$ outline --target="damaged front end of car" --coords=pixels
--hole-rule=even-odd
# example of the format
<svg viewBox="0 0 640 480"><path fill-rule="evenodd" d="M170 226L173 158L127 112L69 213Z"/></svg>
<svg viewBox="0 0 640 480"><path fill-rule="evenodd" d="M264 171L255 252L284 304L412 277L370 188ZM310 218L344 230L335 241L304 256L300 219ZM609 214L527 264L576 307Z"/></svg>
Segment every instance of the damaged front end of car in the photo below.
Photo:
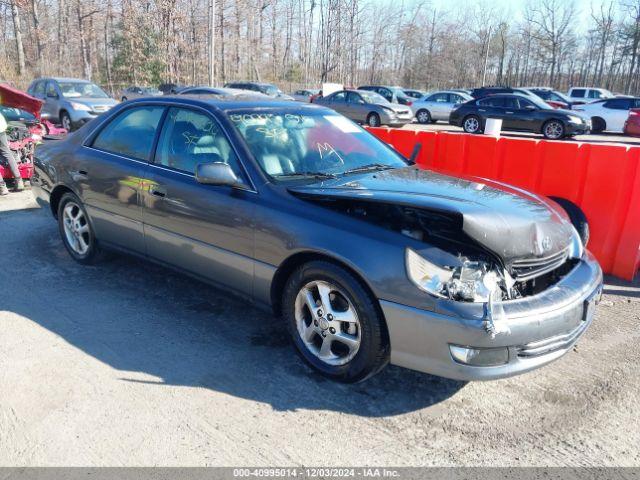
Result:
<svg viewBox="0 0 640 480"><path fill-rule="evenodd" d="M594 258L586 251L578 233L560 207L553 202L514 188L486 181L463 179L407 168L361 177L356 180L327 180L320 184L289 188L294 196L398 234L397 241L403 247L407 282L405 303L394 282L393 293L379 300L389 325L392 363L425 372L463 380L480 380L505 377L533 369L566 353L589 324L602 289L602 272ZM410 284L425 294L428 303L415 302Z"/></svg>

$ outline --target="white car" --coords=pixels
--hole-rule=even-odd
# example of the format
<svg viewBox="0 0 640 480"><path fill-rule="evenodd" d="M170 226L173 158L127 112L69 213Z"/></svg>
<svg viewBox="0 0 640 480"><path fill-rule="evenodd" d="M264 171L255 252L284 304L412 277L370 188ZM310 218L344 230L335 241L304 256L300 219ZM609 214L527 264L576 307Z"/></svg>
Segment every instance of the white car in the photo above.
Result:
<svg viewBox="0 0 640 480"><path fill-rule="evenodd" d="M579 87L571 87L566 95L572 100L573 104L581 104L590 103L599 100L611 98L614 98L614 94L607 90L601 88Z"/></svg>
<svg viewBox="0 0 640 480"><path fill-rule="evenodd" d="M579 111L585 116L591 118L592 124L592 133L605 131L616 132L623 132L625 122L629 115L629 110L633 108L640 108L640 98L630 97L616 97L574 107L574 110Z"/></svg>
<svg viewBox="0 0 640 480"><path fill-rule="evenodd" d="M320 93L320 89L301 89L297 90L291 94L294 100L305 103L310 103L312 97Z"/></svg>
<svg viewBox="0 0 640 480"><path fill-rule="evenodd" d="M411 106L417 121L421 124L433 123L439 120L448 121L451 111L459 105L468 101L473 100L472 96L462 92L445 90L431 93L419 100L413 102Z"/></svg>

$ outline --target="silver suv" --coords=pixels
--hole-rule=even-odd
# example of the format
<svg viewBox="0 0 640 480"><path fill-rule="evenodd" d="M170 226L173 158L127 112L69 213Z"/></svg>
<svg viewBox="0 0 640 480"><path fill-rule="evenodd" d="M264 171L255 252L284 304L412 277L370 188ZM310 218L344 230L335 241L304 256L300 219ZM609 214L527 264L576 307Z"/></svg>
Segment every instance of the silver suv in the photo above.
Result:
<svg viewBox="0 0 640 480"><path fill-rule="evenodd" d="M28 90L29 94L44 101L42 113L52 119L60 122L64 128L70 131L78 127L107 111L118 103L97 85L87 80L68 78L40 78L32 82Z"/></svg>

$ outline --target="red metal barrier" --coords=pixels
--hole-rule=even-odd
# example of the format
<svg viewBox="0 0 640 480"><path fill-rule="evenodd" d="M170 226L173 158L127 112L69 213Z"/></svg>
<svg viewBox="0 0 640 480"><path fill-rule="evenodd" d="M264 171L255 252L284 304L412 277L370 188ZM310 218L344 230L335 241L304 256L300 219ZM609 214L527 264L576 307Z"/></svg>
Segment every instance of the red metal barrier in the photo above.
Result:
<svg viewBox="0 0 640 480"><path fill-rule="evenodd" d="M578 205L587 216L591 232L589 248L599 261L606 272L631 281L640 266L640 148L621 145L572 142L556 142L536 139L498 138L487 136L448 132L419 132L401 129L375 128L370 131L405 155L410 155L417 141L423 144L417 162L420 166L448 174L485 177L517 186L542 195L562 197Z"/></svg>

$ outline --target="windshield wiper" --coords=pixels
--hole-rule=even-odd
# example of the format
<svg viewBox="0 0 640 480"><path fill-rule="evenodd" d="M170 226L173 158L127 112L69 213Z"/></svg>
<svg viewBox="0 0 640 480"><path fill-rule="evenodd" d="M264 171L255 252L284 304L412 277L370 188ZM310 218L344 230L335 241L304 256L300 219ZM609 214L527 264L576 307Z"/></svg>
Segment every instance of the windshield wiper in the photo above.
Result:
<svg viewBox="0 0 640 480"><path fill-rule="evenodd" d="M370 171L378 171L392 169L396 168L385 164L377 163L368 164L363 166L357 167L344 171L343 175L354 173L358 173Z"/></svg>
<svg viewBox="0 0 640 480"><path fill-rule="evenodd" d="M337 175L331 173L321 172L312 172L299 172L285 173L273 176L276 178L289 177L303 177L326 178L337 178Z"/></svg>

